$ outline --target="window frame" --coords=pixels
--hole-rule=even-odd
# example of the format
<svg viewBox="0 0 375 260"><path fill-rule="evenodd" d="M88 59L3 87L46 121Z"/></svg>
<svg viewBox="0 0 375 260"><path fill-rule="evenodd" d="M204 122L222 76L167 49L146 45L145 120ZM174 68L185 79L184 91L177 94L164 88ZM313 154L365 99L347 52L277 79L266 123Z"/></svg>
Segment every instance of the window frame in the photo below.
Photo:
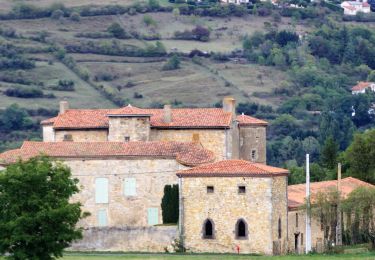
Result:
<svg viewBox="0 0 375 260"><path fill-rule="evenodd" d="M246 193L246 185L238 185L238 194L243 195L247 194ZM241 188L243 188L243 191L241 191Z"/></svg>
<svg viewBox="0 0 375 260"><path fill-rule="evenodd" d="M210 218L208 218L203 222L202 231L202 239L204 239L211 240L216 239L215 225L214 221ZM210 222L212 227L212 235L208 236L207 237L206 230L206 225L209 221Z"/></svg>
<svg viewBox="0 0 375 260"><path fill-rule="evenodd" d="M235 235L235 239L238 240L248 240L249 234L247 221L243 218L239 218L236 223L235 226L235 232L234 230ZM239 224L242 222L245 226L245 236L239 236Z"/></svg>
<svg viewBox="0 0 375 260"><path fill-rule="evenodd" d="M207 194L213 194L215 191L215 189L213 185L208 185L207 184L206 189Z"/></svg>

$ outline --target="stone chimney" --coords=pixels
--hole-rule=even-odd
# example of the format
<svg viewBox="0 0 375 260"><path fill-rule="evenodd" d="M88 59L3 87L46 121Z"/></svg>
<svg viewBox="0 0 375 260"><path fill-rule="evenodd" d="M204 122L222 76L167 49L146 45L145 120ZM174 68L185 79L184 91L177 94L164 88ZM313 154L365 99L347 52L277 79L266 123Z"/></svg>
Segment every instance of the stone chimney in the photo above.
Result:
<svg viewBox="0 0 375 260"><path fill-rule="evenodd" d="M193 133L192 138L192 142L195 143L199 143L200 142L200 138L199 133Z"/></svg>
<svg viewBox="0 0 375 260"><path fill-rule="evenodd" d="M223 109L225 112L229 112L232 113L232 120L235 120L236 116L236 103L234 98L232 97L225 97L223 100Z"/></svg>
<svg viewBox="0 0 375 260"><path fill-rule="evenodd" d="M171 105L164 105L163 113L163 117L164 123L171 123L172 121L172 116Z"/></svg>
<svg viewBox="0 0 375 260"><path fill-rule="evenodd" d="M66 111L67 110L69 109L69 105L68 101L60 101L60 109L59 114L64 114Z"/></svg>

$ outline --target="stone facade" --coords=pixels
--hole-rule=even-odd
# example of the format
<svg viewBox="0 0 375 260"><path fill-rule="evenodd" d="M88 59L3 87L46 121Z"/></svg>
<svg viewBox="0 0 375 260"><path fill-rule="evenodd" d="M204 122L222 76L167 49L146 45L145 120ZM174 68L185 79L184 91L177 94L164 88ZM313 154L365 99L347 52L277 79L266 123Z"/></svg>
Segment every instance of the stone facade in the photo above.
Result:
<svg viewBox="0 0 375 260"><path fill-rule="evenodd" d="M73 243L69 250L78 251L110 251L147 252L165 252L165 249L172 250L171 245L178 236L177 226L154 226L150 227L98 227L85 229L83 233L83 239Z"/></svg>
<svg viewBox="0 0 375 260"><path fill-rule="evenodd" d="M83 210L91 213L91 215L81 221L80 225L84 227L95 227L99 226L98 211L104 211L106 215L106 226L114 227L135 226L148 226L147 213L148 208L157 208L158 216L158 224L162 224L161 206L160 207L164 186L168 184L177 184L176 171L185 168L173 159L139 159L129 160L110 159L106 160L67 160L63 162L71 168L72 174L74 177L78 178L81 192L74 197L73 200L82 202ZM97 178L108 178L108 203L97 203L95 193L96 191L95 182ZM134 196L126 196L124 192L125 178L134 178L136 187Z"/></svg>
<svg viewBox="0 0 375 260"><path fill-rule="evenodd" d="M286 198L286 184L285 175L274 181L271 177L213 177L181 178L181 182L182 218L182 236L184 240L185 247L189 250L195 252L235 253L237 245L240 249L240 253L254 253L270 255L274 253L273 244L273 240L282 241L283 245L287 239ZM235 229L236 224L239 219L245 220L247 224L248 234L246 239L236 239ZM206 219L212 220L214 227L214 239L207 239L203 238L203 226ZM281 215L282 214L282 238L275 237L275 227L278 223L273 220ZM238 193L239 185L246 186L246 193L242 194ZM207 186L214 186L214 193L207 193ZM280 206L275 205L280 202Z"/></svg>
<svg viewBox="0 0 375 260"><path fill-rule="evenodd" d="M53 125L43 125L42 127L43 141L46 142L54 142L55 140L55 133L53 127Z"/></svg>
<svg viewBox="0 0 375 260"><path fill-rule="evenodd" d="M55 130L55 135L54 140L57 142L65 141L84 142L92 142L103 141L107 141L108 130L104 129L98 130L94 130L88 129L90 130ZM45 141L45 139L51 139L50 135L46 135L46 137L43 137L43 141Z"/></svg>
<svg viewBox="0 0 375 260"><path fill-rule="evenodd" d="M112 117L112 115L109 119L109 126L108 141L114 141L121 142L125 141L125 138L128 138L128 141L148 141L150 136L150 117Z"/></svg>
<svg viewBox="0 0 375 260"><path fill-rule="evenodd" d="M197 136L198 140L202 145L202 146L211 151L215 153L216 160L222 160L226 158L227 152L227 148L230 144L230 139L228 138L230 130L220 129L175 129L171 130L167 129L152 129L150 139L154 141L174 141L189 142L193 141L193 135Z"/></svg>
<svg viewBox="0 0 375 260"><path fill-rule="evenodd" d="M240 159L262 163L266 163L266 129L267 128L263 127L241 126L239 130L240 138Z"/></svg>
<svg viewBox="0 0 375 260"><path fill-rule="evenodd" d="M304 210L290 210L288 213L288 244L289 246L288 251L292 253L303 254L305 251L306 239L305 235L306 229L306 215ZM320 221L315 218L311 218L311 243L313 251L323 252L324 245L323 240L324 242L324 232L321 227Z"/></svg>

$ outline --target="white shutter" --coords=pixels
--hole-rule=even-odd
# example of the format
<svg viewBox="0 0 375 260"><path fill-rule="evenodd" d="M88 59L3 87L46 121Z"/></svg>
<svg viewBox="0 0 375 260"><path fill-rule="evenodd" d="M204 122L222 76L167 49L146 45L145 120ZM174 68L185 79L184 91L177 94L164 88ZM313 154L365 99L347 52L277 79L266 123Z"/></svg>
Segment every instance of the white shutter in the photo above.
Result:
<svg viewBox="0 0 375 260"><path fill-rule="evenodd" d="M124 185L124 195L127 196L136 196L136 179L134 178L125 178Z"/></svg>
<svg viewBox="0 0 375 260"><path fill-rule="evenodd" d="M98 203L108 203L108 178L97 178L95 181L95 202Z"/></svg>

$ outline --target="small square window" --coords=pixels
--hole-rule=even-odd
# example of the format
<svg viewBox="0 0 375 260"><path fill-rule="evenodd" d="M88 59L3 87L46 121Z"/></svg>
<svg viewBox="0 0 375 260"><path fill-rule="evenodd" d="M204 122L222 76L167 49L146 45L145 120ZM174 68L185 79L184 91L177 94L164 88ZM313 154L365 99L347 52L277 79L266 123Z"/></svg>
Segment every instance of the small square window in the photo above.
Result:
<svg viewBox="0 0 375 260"><path fill-rule="evenodd" d="M130 140L130 136L126 136L124 137L125 141L125 142L129 142Z"/></svg>
<svg viewBox="0 0 375 260"><path fill-rule="evenodd" d="M214 193L214 186L207 186L207 193Z"/></svg>
<svg viewBox="0 0 375 260"><path fill-rule="evenodd" d="M64 141L73 141L73 138L71 134L65 134L63 140Z"/></svg>
<svg viewBox="0 0 375 260"><path fill-rule="evenodd" d="M245 194L246 192L246 186L238 186L238 193L241 194Z"/></svg>

